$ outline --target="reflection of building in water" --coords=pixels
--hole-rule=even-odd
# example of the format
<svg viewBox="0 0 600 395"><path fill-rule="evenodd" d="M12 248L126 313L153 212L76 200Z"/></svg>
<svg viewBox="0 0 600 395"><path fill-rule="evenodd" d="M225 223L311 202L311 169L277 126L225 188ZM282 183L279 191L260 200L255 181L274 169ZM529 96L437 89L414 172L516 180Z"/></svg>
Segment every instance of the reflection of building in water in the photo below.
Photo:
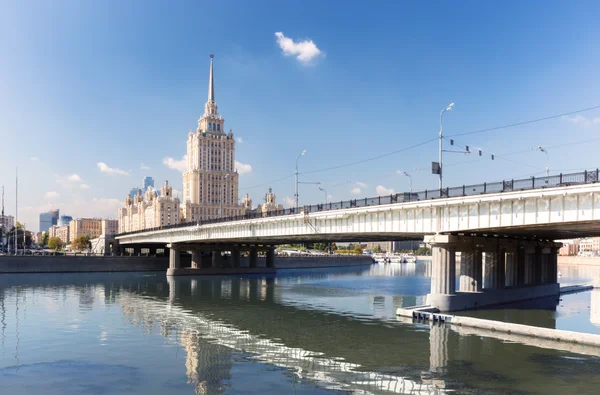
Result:
<svg viewBox="0 0 600 395"><path fill-rule="evenodd" d="M600 288L596 287L591 291L590 319L590 322L596 326L600 326Z"/></svg>
<svg viewBox="0 0 600 395"><path fill-rule="evenodd" d="M184 329L180 333L180 342L184 347L187 354L186 361L186 374L188 378L188 384L194 384L196 394L218 394L224 392L223 380L229 380L231 376L232 358L230 349L219 345L206 342L199 337L197 333Z"/></svg>

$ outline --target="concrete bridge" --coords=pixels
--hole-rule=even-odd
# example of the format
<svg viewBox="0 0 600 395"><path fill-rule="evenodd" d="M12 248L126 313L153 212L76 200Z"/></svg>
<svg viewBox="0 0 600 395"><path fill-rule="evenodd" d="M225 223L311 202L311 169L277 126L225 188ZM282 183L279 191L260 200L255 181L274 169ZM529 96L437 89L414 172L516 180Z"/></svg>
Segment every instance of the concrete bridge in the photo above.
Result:
<svg viewBox="0 0 600 395"><path fill-rule="evenodd" d="M600 185L597 171L582 173L452 188L433 196L431 191L382 197L306 207L297 212L292 209L265 217L245 218L227 218L199 223L181 224L162 229L152 229L118 235L119 247L167 246L171 249L168 275L202 274L202 267L217 268L222 260L222 251L229 251L232 267L240 267L240 253L247 250L249 257L249 269L257 268L257 255L261 250L266 255L265 271L275 267L274 247L279 244L325 241L370 241L423 239L433 247L432 286L427 302L442 311L460 310L558 294L556 253L561 244L553 242L558 239L600 235ZM192 269L181 269L179 263L180 250L192 251ZM459 251L461 258L458 290L456 286L456 255Z"/></svg>

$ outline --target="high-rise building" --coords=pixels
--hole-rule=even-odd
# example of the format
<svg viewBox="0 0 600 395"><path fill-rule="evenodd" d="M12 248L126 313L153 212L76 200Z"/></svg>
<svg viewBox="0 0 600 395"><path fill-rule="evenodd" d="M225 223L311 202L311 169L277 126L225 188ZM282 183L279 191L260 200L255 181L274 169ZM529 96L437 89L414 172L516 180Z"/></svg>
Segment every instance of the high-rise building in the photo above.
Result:
<svg viewBox="0 0 600 395"><path fill-rule="evenodd" d="M141 194L141 190L139 188L135 187L131 189L129 195L130 198L133 199L139 194Z"/></svg>
<svg viewBox="0 0 600 395"><path fill-rule="evenodd" d="M214 87L213 56L211 53L210 58L208 93L208 99L204 107L204 113L198 121L196 132L190 131L188 135L187 146L187 168L183 175L183 200L182 204L183 214L182 221L194 221L198 220L239 215L243 212L243 207L237 203L238 199L238 181L239 176L235 168L235 139L232 131L225 133L223 116L219 114L215 100Z"/></svg>
<svg viewBox="0 0 600 395"><path fill-rule="evenodd" d="M152 177L148 176L146 176L143 180L143 191L145 192L148 188L149 187L153 187L154 189L154 180Z"/></svg>
<svg viewBox="0 0 600 395"><path fill-rule="evenodd" d="M42 232L47 232L51 226L56 225L58 224L59 214L59 209L55 209L48 212L42 213L40 215L39 230Z"/></svg>
<svg viewBox="0 0 600 395"><path fill-rule="evenodd" d="M69 226L70 221L73 219L72 216L65 215L61 215L59 218L57 225L57 226L61 227L65 226Z"/></svg>

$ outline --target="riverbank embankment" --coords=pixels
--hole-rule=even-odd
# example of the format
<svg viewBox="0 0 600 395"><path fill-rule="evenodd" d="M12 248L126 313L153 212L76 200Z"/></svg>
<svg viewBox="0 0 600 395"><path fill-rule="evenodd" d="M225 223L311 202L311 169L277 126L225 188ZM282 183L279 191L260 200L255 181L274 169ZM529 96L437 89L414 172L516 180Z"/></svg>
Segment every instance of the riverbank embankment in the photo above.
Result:
<svg viewBox="0 0 600 395"><path fill-rule="evenodd" d="M169 267L169 258L162 256L81 256L0 256L0 274L19 273L66 273L89 272L137 272L160 271L166 272ZM276 257L276 269L297 269L337 267L362 266L372 264L372 259L367 256L320 256L315 257ZM191 257L183 255L180 259L181 268L191 267ZM249 266L248 258L241 258L241 263L242 268ZM258 267L265 267L265 258L259 258ZM228 257L224 257L223 262L228 267ZM230 270L223 274L229 274ZM215 274L209 272L205 274Z"/></svg>

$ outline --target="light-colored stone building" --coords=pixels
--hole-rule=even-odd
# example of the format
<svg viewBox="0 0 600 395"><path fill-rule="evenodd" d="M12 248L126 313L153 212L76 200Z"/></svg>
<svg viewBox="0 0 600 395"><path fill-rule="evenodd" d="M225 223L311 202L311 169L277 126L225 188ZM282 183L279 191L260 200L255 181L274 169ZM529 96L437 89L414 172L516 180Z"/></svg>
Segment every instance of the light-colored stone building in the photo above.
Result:
<svg viewBox="0 0 600 395"><path fill-rule="evenodd" d="M254 211L253 207L253 203L252 199L249 195L247 192L243 198L241 203L243 208L243 213L247 213L252 212Z"/></svg>
<svg viewBox="0 0 600 395"><path fill-rule="evenodd" d="M218 112L214 92L213 63L213 55L211 54L209 73L208 100L204 107L204 113L198 121L197 130L189 132L187 143L187 168L183 175L183 186L182 221L188 222L200 220L241 215L243 211L243 207L237 203L238 199L238 187L239 175L235 168L235 140L232 130L225 134L224 119Z"/></svg>
<svg viewBox="0 0 600 395"><path fill-rule="evenodd" d="M73 219L69 224L69 243L81 236L87 236L91 239L98 237L102 231L102 226L101 224L102 220L98 219L87 218Z"/></svg>
<svg viewBox="0 0 600 395"><path fill-rule="evenodd" d="M118 220L108 219L103 219L101 222L101 235L113 235L118 233L119 229L118 224Z"/></svg>
<svg viewBox="0 0 600 395"><path fill-rule="evenodd" d="M14 226L14 217L9 215L0 216L0 228L7 230L5 231L11 230Z"/></svg>
<svg viewBox="0 0 600 395"><path fill-rule="evenodd" d="M276 197L272 190L270 187L268 192L265 196L265 203L257 207L257 211L263 214L263 216L267 216L268 213L274 211L279 211L283 210L283 205L276 203Z"/></svg>
<svg viewBox="0 0 600 395"><path fill-rule="evenodd" d="M54 225L49 228L48 232L49 234L49 238L53 237L57 237L65 244L69 243L71 241L70 238L70 225L60 226Z"/></svg>
<svg viewBox="0 0 600 395"><path fill-rule="evenodd" d="M155 189L150 186L143 195L139 192L133 199L128 195L125 200L125 206L118 210L118 233L128 232L157 227L176 224L180 223L180 200L173 197L173 191L172 187L168 185L168 180L161 188L160 197Z"/></svg>

